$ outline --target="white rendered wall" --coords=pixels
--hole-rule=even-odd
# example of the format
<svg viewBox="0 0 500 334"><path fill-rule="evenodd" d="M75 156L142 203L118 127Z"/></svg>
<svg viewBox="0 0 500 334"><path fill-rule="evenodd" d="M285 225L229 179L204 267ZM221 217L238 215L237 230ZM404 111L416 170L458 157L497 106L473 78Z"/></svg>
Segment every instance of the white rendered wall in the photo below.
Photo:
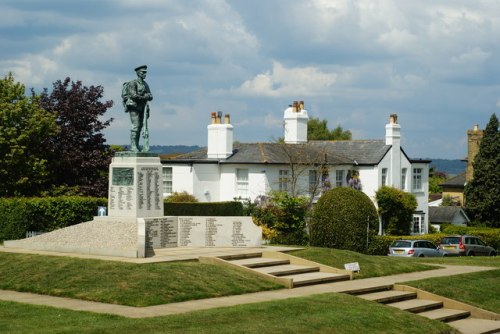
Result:
<svg viewBox="0 0 500 334"><path fill-rule="evenodd" d="M233 147L233 126L230 124L211 124L207 126L208 138L208 142L207 155L209 159L224 159L232 155Z"/></svg>
<svg viewBox="0 0 500 334"><path fill-rule="evenodd" d="M182 192L184 191L192 195L194 190L193 175L193 168L189 165L185 165L171 164L163 164L163 167L172 167L172 192Z"/></svg>
<svg viewBox="0 0 500 334"><path fill-rule="evenodd" d="M220 201L219 185L220 179L220 173L218 164L193 164L193 174L194 190L193 195L201 202L207 202Z"/></svg>
<svg viewBox="0 0 500 334"><path fill-rule="evenodd" d="M390 123L386 125L386 145L391 145L391 148L385 158L388 158L389 164L387 179L387 185L395 188L400 189L401 179L401 160L403 155L400 148L400 132L401 128L399 124L395 123Z"/></svg>
<svg viewBox="0 0 500 334"><path fill-rule="evenodd" d="M295 144L298 143L307 143L307 123L309 119L308 115L307 110L303 109L298 112L293 111L292 107L288 107L284 112L284 123L285 121L284 137L285 143Z"/></svg>
<svg viewBox="0 0 500 334"><path fill-rule="evenodd" d="M413 189L412 183L413 179L412 174L412 168L422 168L422 191L411 191L416 196L417 202L417 211L422 211L424 214L424 219L425 233L428 233L429 218L428 203L429 176L429 171L428 164L424 163L413 163L411 169L409 170L410 176L410 180L411 189Z"/></svg>

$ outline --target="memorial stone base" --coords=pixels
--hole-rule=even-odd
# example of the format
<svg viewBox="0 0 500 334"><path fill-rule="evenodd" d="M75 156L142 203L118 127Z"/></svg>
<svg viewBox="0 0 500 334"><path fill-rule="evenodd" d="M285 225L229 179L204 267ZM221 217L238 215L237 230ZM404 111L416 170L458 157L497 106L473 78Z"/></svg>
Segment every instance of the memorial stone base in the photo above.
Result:
<svg viewBox="0 0 500 334"><path fill-rule="evenodd" d="M163 196L161 187L162 183L162 166L158 155L151 153L145 153L119 152L112 160L110 167L109 180L108 209L108 215L112 217L133 217L138 218L163 216Z"/></svg>
<svg viewBox="0 0 500 334"><path fill-rule="evenodd" d="M176 217L164 216L162 185L162 166L158 155L151 153L119 152L111 161L109 177L108 216L96 217L91 221L75 225L27 239L4 241L4 247L84 254L142 258L154 255L154 249L180 247L260 247L262 242L262 229L255 225L250 217Z"/></svg>

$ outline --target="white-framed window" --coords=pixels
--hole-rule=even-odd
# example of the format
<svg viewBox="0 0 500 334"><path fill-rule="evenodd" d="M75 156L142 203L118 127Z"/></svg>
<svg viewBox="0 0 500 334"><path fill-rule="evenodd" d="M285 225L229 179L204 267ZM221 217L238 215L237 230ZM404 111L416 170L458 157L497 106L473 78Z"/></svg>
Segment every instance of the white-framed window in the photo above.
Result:
<svg viewBox="0 0 500 334"><path fill-rule="evenodd" d="M163 180L163 193L167 194L171 194L172 192L172 183L173 179L172 174L172 167L164 167L162 168Z"/></svg>
<svg viewBox="0 0 500 334"><path fill-rule="evenodd" d="M245 197L249 196L248 195L249 177L248 178L249 173L248 169L242 169L238 168L237 170L236 168L236 188L238 196Z"/></svg>
<svg viewBox="0 0 500 334"><path fill-rule="evenodd" d="M386 186L387 184L387 173L388 169L386 168L382 168L381 173L382 182L381 183L382 186Z"/></svg>
<svg viewBox="0 0 500 334"><path fill-rule="evenodd" d="M336 170L335 173L335 186L338 187L342 187L344 184L345 175L345 171L343 170Z"/></svg>
<svg viewBox="0 0 500 334"><path fill-rule="evenodd" d="M413 217L413 222L412 233L415 234L424 234L425 232L424 222L423 217L421 214L414 214Z"/></svg>
<svg viewBox="0 0 500 334"><path fill-rule="evenodd" d="M407 172L407 168L402 168L401 173L401 190L406 190L407 188L406 184Z"/></svg>
<svg viewBox="0 0 500 334"><path fill-rule="evenodd" d="M422 190L422 168L413 168L413 183L412 188L414 191L418 191Z"/></svg>
<svg viewBox="0 0 500 334"><path fill-rule="evenodd" d="M318 171L316 170L309 170L309 183L308 181L309 187L309 193L313 196L315 196L319 189L319 184Z"/></svg>
<svg viewBox="0 0 500 334"><path fill-rule="evenodd" d="M284 192L288 191L288 185L289 181L288 170L279 170L279 181L278 179L279 185L279 191L284 191Z"/></svg>

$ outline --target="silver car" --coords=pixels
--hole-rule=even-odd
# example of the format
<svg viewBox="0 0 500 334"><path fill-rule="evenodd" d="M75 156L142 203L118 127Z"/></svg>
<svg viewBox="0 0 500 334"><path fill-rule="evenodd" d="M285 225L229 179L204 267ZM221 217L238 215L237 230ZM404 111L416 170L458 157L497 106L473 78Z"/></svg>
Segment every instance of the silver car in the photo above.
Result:
<svg viewBox="0 0 500 334"><path fill-rule="evenodd" d="M443 256L438 250L436 245L429 241L425 240L395 240L389 248L388 254L389 256L412 257L438 257Z"/></svg>
<svg viewBox="0 0 500 334"><path fill-rule="evenodd" d="M452 236L447 236L442 239L439 245L439 249L443 256L496 256L497 254L496 250L492 247L487 245L479 238L474 236L468 235L450 235Z"/></svg>

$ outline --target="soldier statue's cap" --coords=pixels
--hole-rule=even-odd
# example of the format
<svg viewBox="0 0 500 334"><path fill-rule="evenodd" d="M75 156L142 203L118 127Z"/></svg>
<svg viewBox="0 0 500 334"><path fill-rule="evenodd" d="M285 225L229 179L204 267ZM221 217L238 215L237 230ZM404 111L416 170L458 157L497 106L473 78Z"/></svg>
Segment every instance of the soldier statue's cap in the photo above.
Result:
<svg viewBox="0 0 500 334"><path fill-rule="evenodd" d="M147 65L141 65L143 66L136 67L135 69L136 73L138 71L142 71L146 72L147 70Z"/></svg>

